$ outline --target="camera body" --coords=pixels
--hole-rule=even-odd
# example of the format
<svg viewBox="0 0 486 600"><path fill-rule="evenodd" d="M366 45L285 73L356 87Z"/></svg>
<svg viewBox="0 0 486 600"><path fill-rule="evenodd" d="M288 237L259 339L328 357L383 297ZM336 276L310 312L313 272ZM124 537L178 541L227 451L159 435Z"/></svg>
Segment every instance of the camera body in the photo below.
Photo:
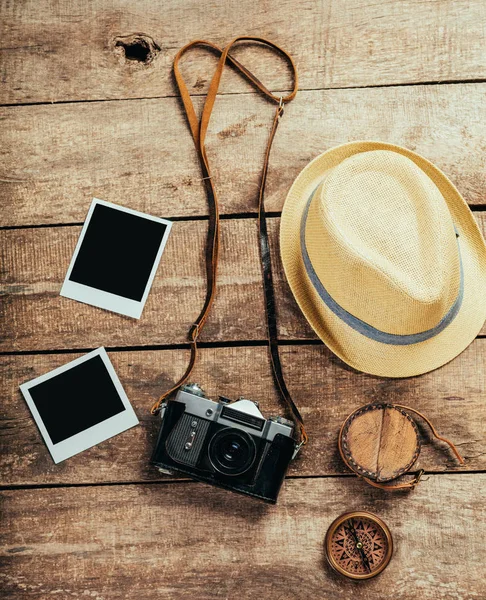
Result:
<svg viewBox="0 0 486 600"><path fill-rule="evenodd" d="M281 417L264 418L255 402L242 398L232 403L226 398L222 397L216 402L208 398L197 384L189 384L181 387L175 399L163 405L161 410L162 424L151 462L162 472L170 474L181 473L195 479L270 502L275 503L289 464L295 454L298 447L293 438L294 423Z"/></svg>

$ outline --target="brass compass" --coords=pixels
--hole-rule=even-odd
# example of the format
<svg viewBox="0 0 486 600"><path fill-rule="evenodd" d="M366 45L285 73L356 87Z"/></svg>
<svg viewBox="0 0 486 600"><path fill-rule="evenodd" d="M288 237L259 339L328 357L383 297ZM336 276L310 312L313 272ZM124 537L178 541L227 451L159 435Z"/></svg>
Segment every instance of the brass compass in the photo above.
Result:
<svg viewBox="0 0 486 600"><path fill-rule="evenodd" d="M332 523L327 532L325 539L325 553L330 566L336 571L350 578L357 580L372 578L382 572L390 561L393 551L393 543L390 531L385 523L379 518L371 513L363 511L344 513Z"/></svg>

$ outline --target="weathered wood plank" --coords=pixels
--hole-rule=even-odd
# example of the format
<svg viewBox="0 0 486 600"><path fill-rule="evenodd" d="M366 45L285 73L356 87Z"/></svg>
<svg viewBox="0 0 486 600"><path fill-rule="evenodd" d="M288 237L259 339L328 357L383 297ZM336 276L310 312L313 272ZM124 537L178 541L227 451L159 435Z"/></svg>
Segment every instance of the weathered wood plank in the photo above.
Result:
<svg viewBox="0 0 486 600"><path fill-rule="evenodd" d="M0 334L2 350L77 348L103 345L112 346L152 345L187 341L187 332L202 307L205 295L205 270L203 262L207 222L175 222L141 320L136 320L60 297L59 292L80 231L79 227L4 230L0 232L1 258L5 274L2 289L6 295L0 309L4 326ZM264 337L265 324L262 318L264 309L258 260L257 235L257 224L255 219L224 221L222 228L223 249L219 283L219 296L214 305L214 318L207 326L206 340L223 339L260 339Z"/></svg>
<svg viewBox="0 0 486 600"><path fill-rule="evenodd" d="M138 321L61 297L59 292L81 228L75 227L0 230L0 260L4 270L0 315L3 325L0 335L0 350L5 352L96 347L100 345L111 347L187 343L187 333L202 306L205 293L205 271L202 262L207 224L203 221L175 223L142 317ZM256 219L228 219L222 222L222 243L218 295L203 334L203 341L253 340L265 339L264 303L258 252ZM279 314L280 335L282 339L316 339L315 335L301 314L286 283L280 262L278 248L278 219L272 218L269 223ZM486 223L486 213L475 213L483 228Z"/></svg>
<svg viewBox="0 0 486 600"><path fill-rule="evenodd" d="M340 425L353 410L372 400L390 401L415 407L429 417L441 433L455 442L465 457L467 470L484 470L486 466L486 445L483 428L486 417L486 362L486 339L477 339L460 357L438 370L420 377L403 380L386 380L357 373L346 367L323 346L281 346L282 360L289 387L304 417L311 441L291 468L290 475L330 475L348 472L341 460L337 448L337 437ZM53 463L18 388L19 384L42 374L75 358L70 355L0 356L2 415L0 423L0 485L99 483L153 480L162 476L148 464L159 427L159 419L148 414L153 401L177 379L186 367L189 353L184 350L112 352L110 357L142 424L58 465ZM220 394L235 398L241 395L258 400L266 415L283 413L273 385L266 347L203 348L192 379L199 382L213 398ZM458 465L446 446L434 441L423 423L421 429L424 445L418 465L429 471L456 470ZM66 411L77 411L66 399Z"/></svg>
<svg viewBox="0 0 486 600"><path fill-rule="evenodd" d="M483 0L444 0L418 3L412 0L390 0L376 3L369 0L349 0L345 3L301 1L297 8L293 0L270 0L266 2L212 0L202 5L196 0L181 2L174 0L142 0L128 7L124 1L79 3L31 0L4 3L2 11L2 88L0 103L47 102L74 100L165 96L174 94L170 67L177 49L193 39L208 39L223 45L241 33L266 37L280 44L293 55L299 68L301 86L308 89L486 78L486 59L484 54L486 9ZM274 90L288 87L288 73L277 67L278 59L266 52L239 52L244 61ZM126 59L123 49L124 36L143 33L157 56L149 63ZM214 67L214 61L202 60L197 56L189 59L186 68L190 88L197 92L204 88ZM225 82L225 92L246 91L249 87L233 74Z"/></svg>
<svg viewBox="0 0 486 600"><path fill-rule="evenodd" d="M276 508L196 483L4 491L1 552L3 567L3 598L19 600L57 597L108 600L117 598L172 599L254 598L303 600L317 595L320 599L351 598L370 600L393 598L400 600L434 600L481 599L484 591L481 574L486 557L485 546L484 474L431 476L412 493L392 497L374 488L363 489L355 479L306 479L286 481ZM376 579L357 584L330 572L323 554L324 536L333 519L347 510L369 509L387 521L394 539L394 555L387 569Z"/></svg>
<svg viewBox="0 0 486 600"><path fill-rule="evenodd" d="M194 147L179 103L175 98L149 100L4 108L0 110L3 134L0 180L1 226L83 222L93 195L164 217L207 215L206 201ZM347 141L359 139L377 139L403 145L422 154L434 162L448 174L471 204L484 204L486 184L486 84L451 85L301 92L287 110L274 143L266 199L267 210L280 211L292 181L307 162L326 149ZM257 95L218 97L210 127L208 146L223 213L254 212L263 155L274 108Z"/></svg>

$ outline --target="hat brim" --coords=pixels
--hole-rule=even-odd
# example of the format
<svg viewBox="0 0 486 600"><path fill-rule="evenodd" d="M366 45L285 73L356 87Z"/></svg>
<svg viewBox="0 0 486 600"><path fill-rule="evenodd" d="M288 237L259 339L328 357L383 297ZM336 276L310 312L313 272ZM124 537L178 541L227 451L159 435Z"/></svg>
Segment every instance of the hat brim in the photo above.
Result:
<svg viewBox="0 0 486 600"><path fill-rule="evenodd" d="M426 159L402 147L380 142L364 141L345 144L324 152L305 167L294 182L287 196L282 214L280 228L280 251L286 277L295 298L304 315L316 333L331 350L346 363L357 370L384 377L408 377L428 372L445 364L457 356L473 341L480 331L486 318L486 246L477 224L468 206L456 188L441 171ZM334 314L320 298L309 278L304 267L300 243L300 225L305 208L310 196L328 171L350 156L372 150L386 150L396 152L409 158L425 172L440 190L448 206L459 235L458 241L460 249L464 276L464 295L460 310L452 322L441 332L428 340L414 344L396 346L375 341L356 331Z"/></svg>

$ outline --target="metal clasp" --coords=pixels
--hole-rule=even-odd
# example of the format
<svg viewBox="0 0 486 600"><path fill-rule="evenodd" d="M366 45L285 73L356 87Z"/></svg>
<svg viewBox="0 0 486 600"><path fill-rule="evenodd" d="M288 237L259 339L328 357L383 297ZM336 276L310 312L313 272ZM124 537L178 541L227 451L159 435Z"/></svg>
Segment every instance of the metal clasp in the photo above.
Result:
<svg viewBox="0 0 486 600"><path fill-rule="evenodd" d="M413 490L418 484L421 480L425 472L424 469L421 469L416 476L416 477L415 481L411 487L412 487Z"/></svg>
<svg viewBox="0 0 486 600"><path fill-rule="evenodd" d="M199 336L200 332L200 323L194 323L191 327L189 331L189 335L190 335L193 341Z"/></svg>
<svg viewBox="0 0 486 600"><path fill-rule="evenodd" d="M301 448L304 444L305 442L303 441L301 442L295 446L295 449L292 456L292 460L294 460L299 452Z"/></svg>

